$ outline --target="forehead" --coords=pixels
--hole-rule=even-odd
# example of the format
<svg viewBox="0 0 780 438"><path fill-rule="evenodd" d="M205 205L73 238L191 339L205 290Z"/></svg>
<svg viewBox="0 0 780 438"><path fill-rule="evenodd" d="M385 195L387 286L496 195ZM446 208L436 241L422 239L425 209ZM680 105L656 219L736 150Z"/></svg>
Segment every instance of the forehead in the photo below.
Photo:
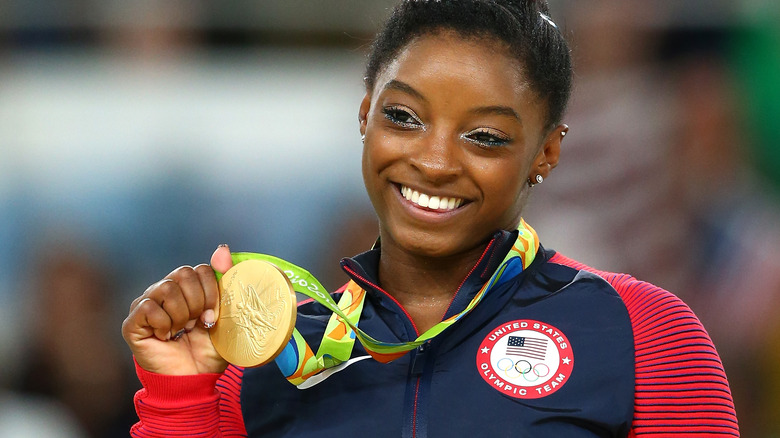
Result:
<svg viewBox="0 0 780 438"><path fill-rule="evenodd" d="M374 91L380 93L385 85L392 80L398 80L408 84L425 95L446 100L458 99L476 104L512 106L519 113L525 113L524 119L540 116L543 110L525 75L522 65L511 53L505 43L490 37L462 37L448 30L419 36L406 45L378 76Z"/></svg>
<svg viewBox="0 0 780 438"><path fill-rule="evenodd" d="M493 75L492 80L496 85L517 86L526 87L528 82L524 80L521 63L510 55L509 48L502 41L489 37L464 37L452 31L442 30L417 36L404 46L388 64L380 76L380 78L388 73L406 73L417 70L423 73L433 70L447 69L452 73L470 74L474 77Z"/></svg>

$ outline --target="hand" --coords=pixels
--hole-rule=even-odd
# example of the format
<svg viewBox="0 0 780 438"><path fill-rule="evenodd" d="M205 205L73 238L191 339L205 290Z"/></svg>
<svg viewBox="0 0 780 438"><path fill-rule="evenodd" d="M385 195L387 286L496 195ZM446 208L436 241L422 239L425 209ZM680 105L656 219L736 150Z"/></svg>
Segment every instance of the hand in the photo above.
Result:
<svg viewBox="0 0 780 438"><path fill-rule="evenodd" d="M219 293L214 270L224 273L233 265L228 246L219 246L211 257L211 266L202 264L195 267L185 266L177 268L160 281L152 285L139 297L132 302L129 314L122 324L122 334L140 366L150 372L169 375L189 375L207 373L222 373L228 364L218 355L211 342L207 328L215 323L219 315Z"/></svg>

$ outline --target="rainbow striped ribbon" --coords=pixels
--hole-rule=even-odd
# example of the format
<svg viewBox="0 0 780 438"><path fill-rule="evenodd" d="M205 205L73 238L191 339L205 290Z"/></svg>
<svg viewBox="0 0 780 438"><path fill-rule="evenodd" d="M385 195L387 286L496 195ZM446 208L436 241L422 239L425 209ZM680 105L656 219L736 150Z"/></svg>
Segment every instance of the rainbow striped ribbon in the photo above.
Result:
<svg viewBox="0 0 780 438"><path fill-rule="evenodd" d="M298 330L294 329L292 339L275 361L287 380L298 387L309 378L328 368L334 367L350 358L355 339L359 340L369 354L378 362L387 363L400 357L438 335L467 314L477 305L492 287L514 277L531 264L539 247L538 235L522 218L518 228L518 238L498 268L469 303L463 311L440 322L411 342L385 342L375 339L357 327L365 299L366 291L352 280L347 284L337 304L317 279L307 271L289 262L269 255L243 252L231 254L234 264L251 259L259 259L275 264L287 275L296 291L312 298L333 312L324 333L319 349L315 354Z"/></svg>

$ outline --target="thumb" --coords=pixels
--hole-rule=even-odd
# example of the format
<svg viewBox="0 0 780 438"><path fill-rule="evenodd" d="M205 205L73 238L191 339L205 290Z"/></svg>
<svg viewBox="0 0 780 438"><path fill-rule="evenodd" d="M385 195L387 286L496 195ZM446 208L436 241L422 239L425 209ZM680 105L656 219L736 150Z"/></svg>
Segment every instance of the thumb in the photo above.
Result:
<svg viewBox="0 0 780 438"><path fill-rule="evenodd" d="M210 263L212 268L216 271L216 279L218 283L221 276L227 272L233 265L231 253L227 244L220 244L214 252L211 257ZM206 328L209 329L214 326L219 316L219 307L220 297L218 292L213 300L207 299L206 304L207 308L203 313L201 318Z"/></svg>
<svg viewBox="0 0 780 438"><path fill-rule="evenodd" d="M225 244L220 244L217 248L212 255L210 263L213 269L223 274L229 270L233 265L232 259L229 247Z"/></svg>

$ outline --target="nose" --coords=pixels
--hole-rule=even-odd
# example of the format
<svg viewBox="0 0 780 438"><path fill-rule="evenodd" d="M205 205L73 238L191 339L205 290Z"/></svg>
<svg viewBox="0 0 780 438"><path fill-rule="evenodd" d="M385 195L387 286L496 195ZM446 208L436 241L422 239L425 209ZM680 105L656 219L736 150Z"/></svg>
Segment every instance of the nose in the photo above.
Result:
<svg viewBox="0 0 780 438"><path fill-rule="evenodd" d="M441 184L449 182L457 178L463 172L457 136L444 132L432 132L417 141L409 160L412 167L422 174L427 181L436 184Z"/></svg>

